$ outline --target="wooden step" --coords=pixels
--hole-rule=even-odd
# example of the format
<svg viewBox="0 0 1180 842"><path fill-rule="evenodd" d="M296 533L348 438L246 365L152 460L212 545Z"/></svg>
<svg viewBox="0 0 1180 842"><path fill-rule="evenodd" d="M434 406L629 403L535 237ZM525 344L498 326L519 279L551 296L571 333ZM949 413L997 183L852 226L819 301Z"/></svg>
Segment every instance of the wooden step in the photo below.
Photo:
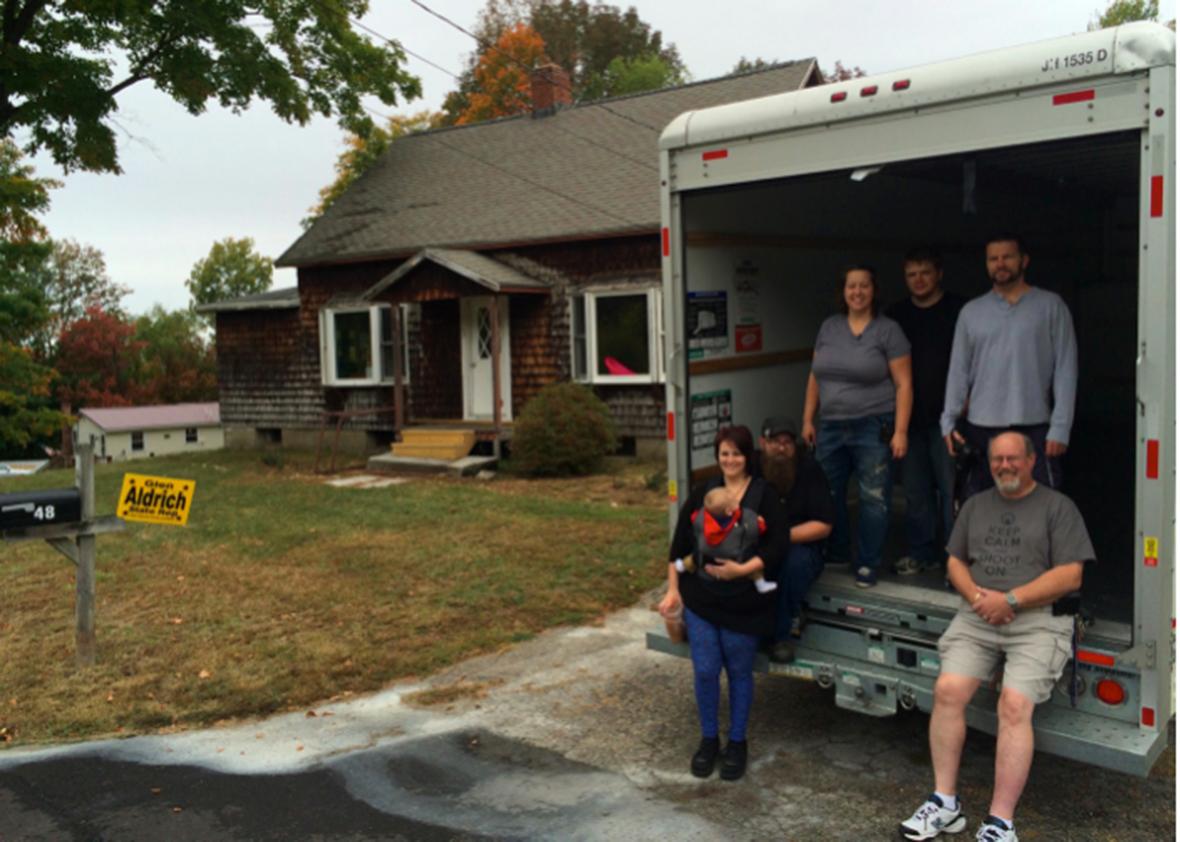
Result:
<svg viewBox="0 0 1180 842"><path fill-rule="evenodd" d="M393 444L392 454L397 457L443 460L449 462L459 459L469 454L471 447L461 443L457 445L444 445L405 443Z"/></svg>
<svg viewBox="0 0 1180 842"><path fill-rule="evenodd" d="M470 447L474 445L476 438L475 431L466 429L426 428L417 428L412 427L401 430L401 442L405 444L457 446L465 443Z"/></svg>

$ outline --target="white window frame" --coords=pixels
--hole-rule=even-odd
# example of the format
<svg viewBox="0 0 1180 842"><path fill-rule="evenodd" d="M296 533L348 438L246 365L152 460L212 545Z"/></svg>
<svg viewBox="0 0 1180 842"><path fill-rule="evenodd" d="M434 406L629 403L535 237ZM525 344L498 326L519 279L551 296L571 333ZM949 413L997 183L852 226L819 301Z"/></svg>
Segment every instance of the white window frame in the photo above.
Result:
<svg viewBox="0 0 1180 842"><path fill-rule="evenodd" d="M327 308L320 311L320 331L321 343L320 354L323 385L340 386L364 386L387 385L394 383L394 372L385 372L382 357L382 312L392 309L387 303L367 306L346 306ZM370 352L372 363L372 377L337 378L335 315L368 312L370 333ZM403 383L409 383L410 379L408 330L407 326L408 304L399 304L402 350Z"/></svg>
<svg viewBox="0 0 1180 842"><path fill-rule="evenodd" d="M575 380L597 384L632 384L665 382L665 372L663 354L663 331L662 294L659 287L642 287L631 289L586 290L571 296L569 313L570 334L571 373ZM598 352L596 305L600 298L646 295L648 328L649 374L615 375L599 373L597 364ZM583 301L585 334L585 371L578 375L577 370L577 354L574 317L575 298Z"/></svg>
<svg viewBox="0 0 1180 842"><path fill-rule="evenodd" d="M185 429L185 440L186 444L199 443L199 431L197 427L189 427Z"/></svg>
<svg viewBox="0 0 1180 842"><path fill-rule="evenodd" d="M130 450L133 452L142 452L145 448L145 433L142 431L132 431L130 434ZM138 436L139 446L136 446L136 440Z"/></svg>

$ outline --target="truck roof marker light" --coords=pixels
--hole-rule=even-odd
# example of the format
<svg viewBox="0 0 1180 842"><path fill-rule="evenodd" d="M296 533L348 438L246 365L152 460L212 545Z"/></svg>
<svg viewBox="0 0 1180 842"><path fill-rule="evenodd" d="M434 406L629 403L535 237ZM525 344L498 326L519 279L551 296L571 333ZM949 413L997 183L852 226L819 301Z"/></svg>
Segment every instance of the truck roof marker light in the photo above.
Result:
<svg viewBox="0 0 1180 842"><path fill-rule="evenodd" d="M867 97L876 95L878 91L878 85L871 85L861 88L860 93L860 97Z"/></svg>
<svg viewBox="0 0 1180 842"><path fill-rule="evenodd" d="M1102 679L1096 685L1094 691L1095 696L1107 705L1115 706L1120 705L1126 700L1126 692L1120 683L1112 679Z"/></svg>
<svg viewBox="0 0 1180 842"><path fill-rule="evenodd" d="M1143 707L1141 710L1141 724L1148 727L1153 727L1155 724L1155 712L1153 708L1147 707Z"/></svg>
<svg viewBox="0 0 1180 842"><path fill-rule="evenodd" d="M727 149L719 149L715 150L710 150L702 153L702 160L708 162L706 161L718 160L727 158L729 153Z"/></svg>
<svg viewBox="0 0 1180 842"><path fill-rule="evenodd" d="M893 82L892 87L892 91L900 91L907 90L910 86L911 83L909 79L904 79Z"/></svg>
<svg viewBox="0 0 1180 842"><path fill-rule="evenodd" d="M847 99L847 91L839 91L833 93L830 98L830 102L835 103L842 102Z"/></svg>
<svg viewBox="0 0 1180 842"><path fill-rule="evenodd" d="M1055 95L1051 102L1055 106L1071 104L1080 102L1091 101L1095 99L1095 89L1088 89Z"/></svg>
<svg viewBox="0 0 1180 842"><path fill-rule="evenodd" d="M1111 667L1115 666L1115 659L1113 656L1092 651L1079 649L1078 648L1077 655L1079 661L1085 663L1102 666Z"/></svg>

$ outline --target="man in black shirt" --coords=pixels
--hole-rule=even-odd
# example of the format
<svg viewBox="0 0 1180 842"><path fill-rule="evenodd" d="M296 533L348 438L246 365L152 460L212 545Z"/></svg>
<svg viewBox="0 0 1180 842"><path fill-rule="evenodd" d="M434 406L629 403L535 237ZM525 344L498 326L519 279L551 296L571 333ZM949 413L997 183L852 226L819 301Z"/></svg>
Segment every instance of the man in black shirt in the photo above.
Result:
<svg viewBox="0 0 1180 842"><path fill-rule="evenodd" d="M949 364L957 317L966 300L942 289L942 260L938 253L928 248L915 248L905 255L903 265L904 277L911 296L890 306L886 314L900 324L911 345L914 398L909 430L909 447L902 466L902 477L906 500L906 523L909 554L896 562L897 573L906 575L941 566L945 560L944 543L950 534L953 518L954 465L942 438L939 423L944 401Z"/></svg>
<svg viewBox="0 0 1180 842"><path fill-rule="evenodd" d="M811 585L824 569L823 546L832 529L834 518L833 505L826 476L816 461L797 446L797 433L794 423L788 418L774 417L766 420L761 429L759 466L763 477L777 491L782 507L782 516L790 531L786 557L779 567L777 580L779 599L776 615L776 630L770 657L775 662L788 663L794 660L794 640L800 636L802 628L801 614L802 604Z"/></svg>

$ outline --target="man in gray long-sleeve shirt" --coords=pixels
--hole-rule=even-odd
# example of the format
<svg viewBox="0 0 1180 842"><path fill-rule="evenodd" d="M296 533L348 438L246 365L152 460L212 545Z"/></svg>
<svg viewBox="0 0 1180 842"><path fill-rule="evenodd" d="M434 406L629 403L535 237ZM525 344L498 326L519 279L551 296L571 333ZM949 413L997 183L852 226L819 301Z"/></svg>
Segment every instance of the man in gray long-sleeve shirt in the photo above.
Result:
<svg viewBox="0 0 1180 842"><path fill-rule="evenodd" d="M1078 370L1076 340L1072 319L1066 304L1058 294L1029 285L1025 276L1030 259L1019 236L1001 233L986 244L987 269L993 289L963 306L956 325L941 426L949 450L965 439L979 453L986 453L990 439L1003 430L1016 430L1030 436L1037 451L1036 480L1058 490L1062 483L1061 457L1067 449L1074 410ZM992 485L987 465L980 461L967 478L966 497ZM966 408L967 417L960 434L954 427Z"/></svg>

